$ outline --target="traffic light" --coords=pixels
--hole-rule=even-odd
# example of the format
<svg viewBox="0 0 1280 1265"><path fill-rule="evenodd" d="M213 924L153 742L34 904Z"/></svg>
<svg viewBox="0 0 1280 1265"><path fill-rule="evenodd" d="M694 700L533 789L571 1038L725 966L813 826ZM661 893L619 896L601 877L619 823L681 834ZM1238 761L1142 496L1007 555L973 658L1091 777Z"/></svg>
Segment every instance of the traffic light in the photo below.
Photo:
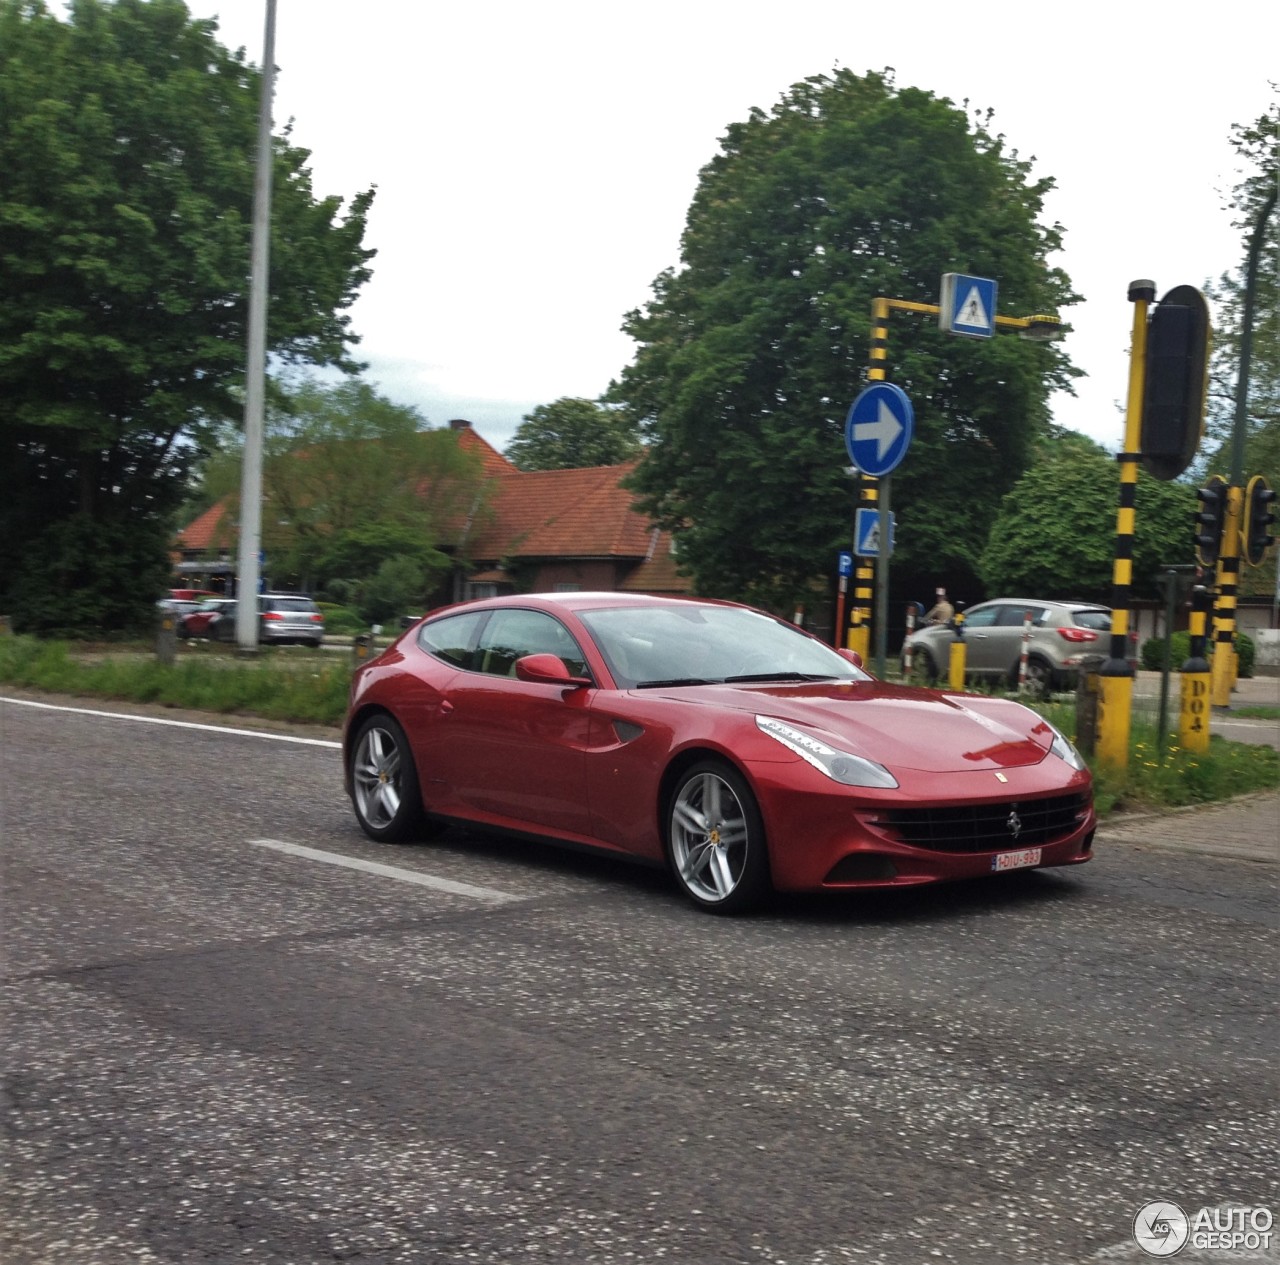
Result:
<svg viewBox="0 0 1280 1265"><path fill-rule="evenodd" d="M1178 286L1169 291L1151 313L1148 321L1144 367L1144 387L1139 448L1144 468L1157 479L1170 481L1182 473L1192 461L1202 436L1207 387L1207 371L1211 333L1206 300L1200 291L1190 286Z"/></svg>
<svg viewBox="0 0 1280 1265"><path fill-rule="evenodd" d="M1196 555L1202 566L1212 567L1218 560L1226 510L1228 485L1222 476L1213 475L1206 484L1195 491L1199 504L1195 519L1195 531Z"/></svg>
<svg viewBox="0 0 1280 1265"><path fill-rule="evenodd" d="M1275 541L1269 530L1277 519L1272 507L1277 493L1270 488L1265 477L1259 475L1252 478L1247 486L1245 504L1245 521L1243 533L1244 557L1249 565L1256 566L1261 564L1268 549Z"/></svg>

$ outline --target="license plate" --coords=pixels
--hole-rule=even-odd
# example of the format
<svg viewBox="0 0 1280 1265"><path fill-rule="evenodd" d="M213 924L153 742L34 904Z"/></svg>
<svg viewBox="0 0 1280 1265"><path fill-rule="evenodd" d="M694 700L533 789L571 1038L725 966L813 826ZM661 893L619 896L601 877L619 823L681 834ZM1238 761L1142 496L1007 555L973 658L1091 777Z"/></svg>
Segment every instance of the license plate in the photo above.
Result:
<svg viewBox="0 0 1280 1265"><path fill-rule="evenodd" d="M999 872L1040 865L1042 853L1041 847L1017 851L1000 853L992 858L992 871Z"/></svg>

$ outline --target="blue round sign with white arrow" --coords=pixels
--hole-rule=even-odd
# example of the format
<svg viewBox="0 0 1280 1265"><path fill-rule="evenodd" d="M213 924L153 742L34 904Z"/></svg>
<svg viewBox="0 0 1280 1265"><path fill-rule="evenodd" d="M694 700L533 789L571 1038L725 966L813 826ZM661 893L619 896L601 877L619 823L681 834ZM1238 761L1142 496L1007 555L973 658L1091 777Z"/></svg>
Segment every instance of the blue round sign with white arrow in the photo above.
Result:
<svg viewBox="0 0 1280 1265"><path fill-rule="evenodd" d="M887 476L902 460L912 439L914 428L914 410L908 397L900 387L884 382L876 382L865 388L855 400L848 413L845 428L846 446L851 463L864 475L877 478Z"/></svg>

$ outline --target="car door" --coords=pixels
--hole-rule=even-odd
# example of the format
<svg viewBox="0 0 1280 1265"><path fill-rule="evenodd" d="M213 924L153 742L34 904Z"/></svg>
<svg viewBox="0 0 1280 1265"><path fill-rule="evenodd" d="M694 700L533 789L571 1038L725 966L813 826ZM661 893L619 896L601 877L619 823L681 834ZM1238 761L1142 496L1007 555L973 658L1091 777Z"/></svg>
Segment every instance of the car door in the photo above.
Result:
<svg viewBox="0 0 1280 1265"><path fill-rule="evenodd" d="M996 623L1001 609L998 603L978 605L964 615L963 632L966 651L966 673L988 675L999 671L1000 662L998 640L994 635Z"/></svg>
<svg viewBox="0 0 1280 1265"><path fill-rule="evenodd" d="M588 674L584 656L571 634L556 618L544 612L510 607L492 612L482 629L472 657L473 670L459 672L446 691L447 718L439 731L444 743L436 754L459 800L482 815L503 818L507 824L585 835L590 833L586 793L585 752L589 745L591 703L595 690L521 681L515 675L515 660L533 653L557 654L575 676Z"/></svg>

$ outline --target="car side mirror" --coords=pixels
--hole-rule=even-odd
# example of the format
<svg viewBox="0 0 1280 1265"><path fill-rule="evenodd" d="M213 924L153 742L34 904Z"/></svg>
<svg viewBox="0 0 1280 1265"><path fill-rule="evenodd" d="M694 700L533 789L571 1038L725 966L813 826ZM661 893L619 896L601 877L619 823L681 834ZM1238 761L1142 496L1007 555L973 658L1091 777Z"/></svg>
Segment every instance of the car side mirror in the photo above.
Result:
<svg viewBox="0 0 1280 1265"><path fill-rule="evenodd" d="M862 656L856 651L846 648L838 648L838 654L856 667L861 669L864 668L864 662Z"/></svg>
<svg viewBox="0 0 1280 1265"><path fill-rule="evenodd" d="M515 672L517 679L528 682L578 688L590 686L594 683L588 678L572 676L559 657L548 653L536 653L516 659Z"/></svg>

